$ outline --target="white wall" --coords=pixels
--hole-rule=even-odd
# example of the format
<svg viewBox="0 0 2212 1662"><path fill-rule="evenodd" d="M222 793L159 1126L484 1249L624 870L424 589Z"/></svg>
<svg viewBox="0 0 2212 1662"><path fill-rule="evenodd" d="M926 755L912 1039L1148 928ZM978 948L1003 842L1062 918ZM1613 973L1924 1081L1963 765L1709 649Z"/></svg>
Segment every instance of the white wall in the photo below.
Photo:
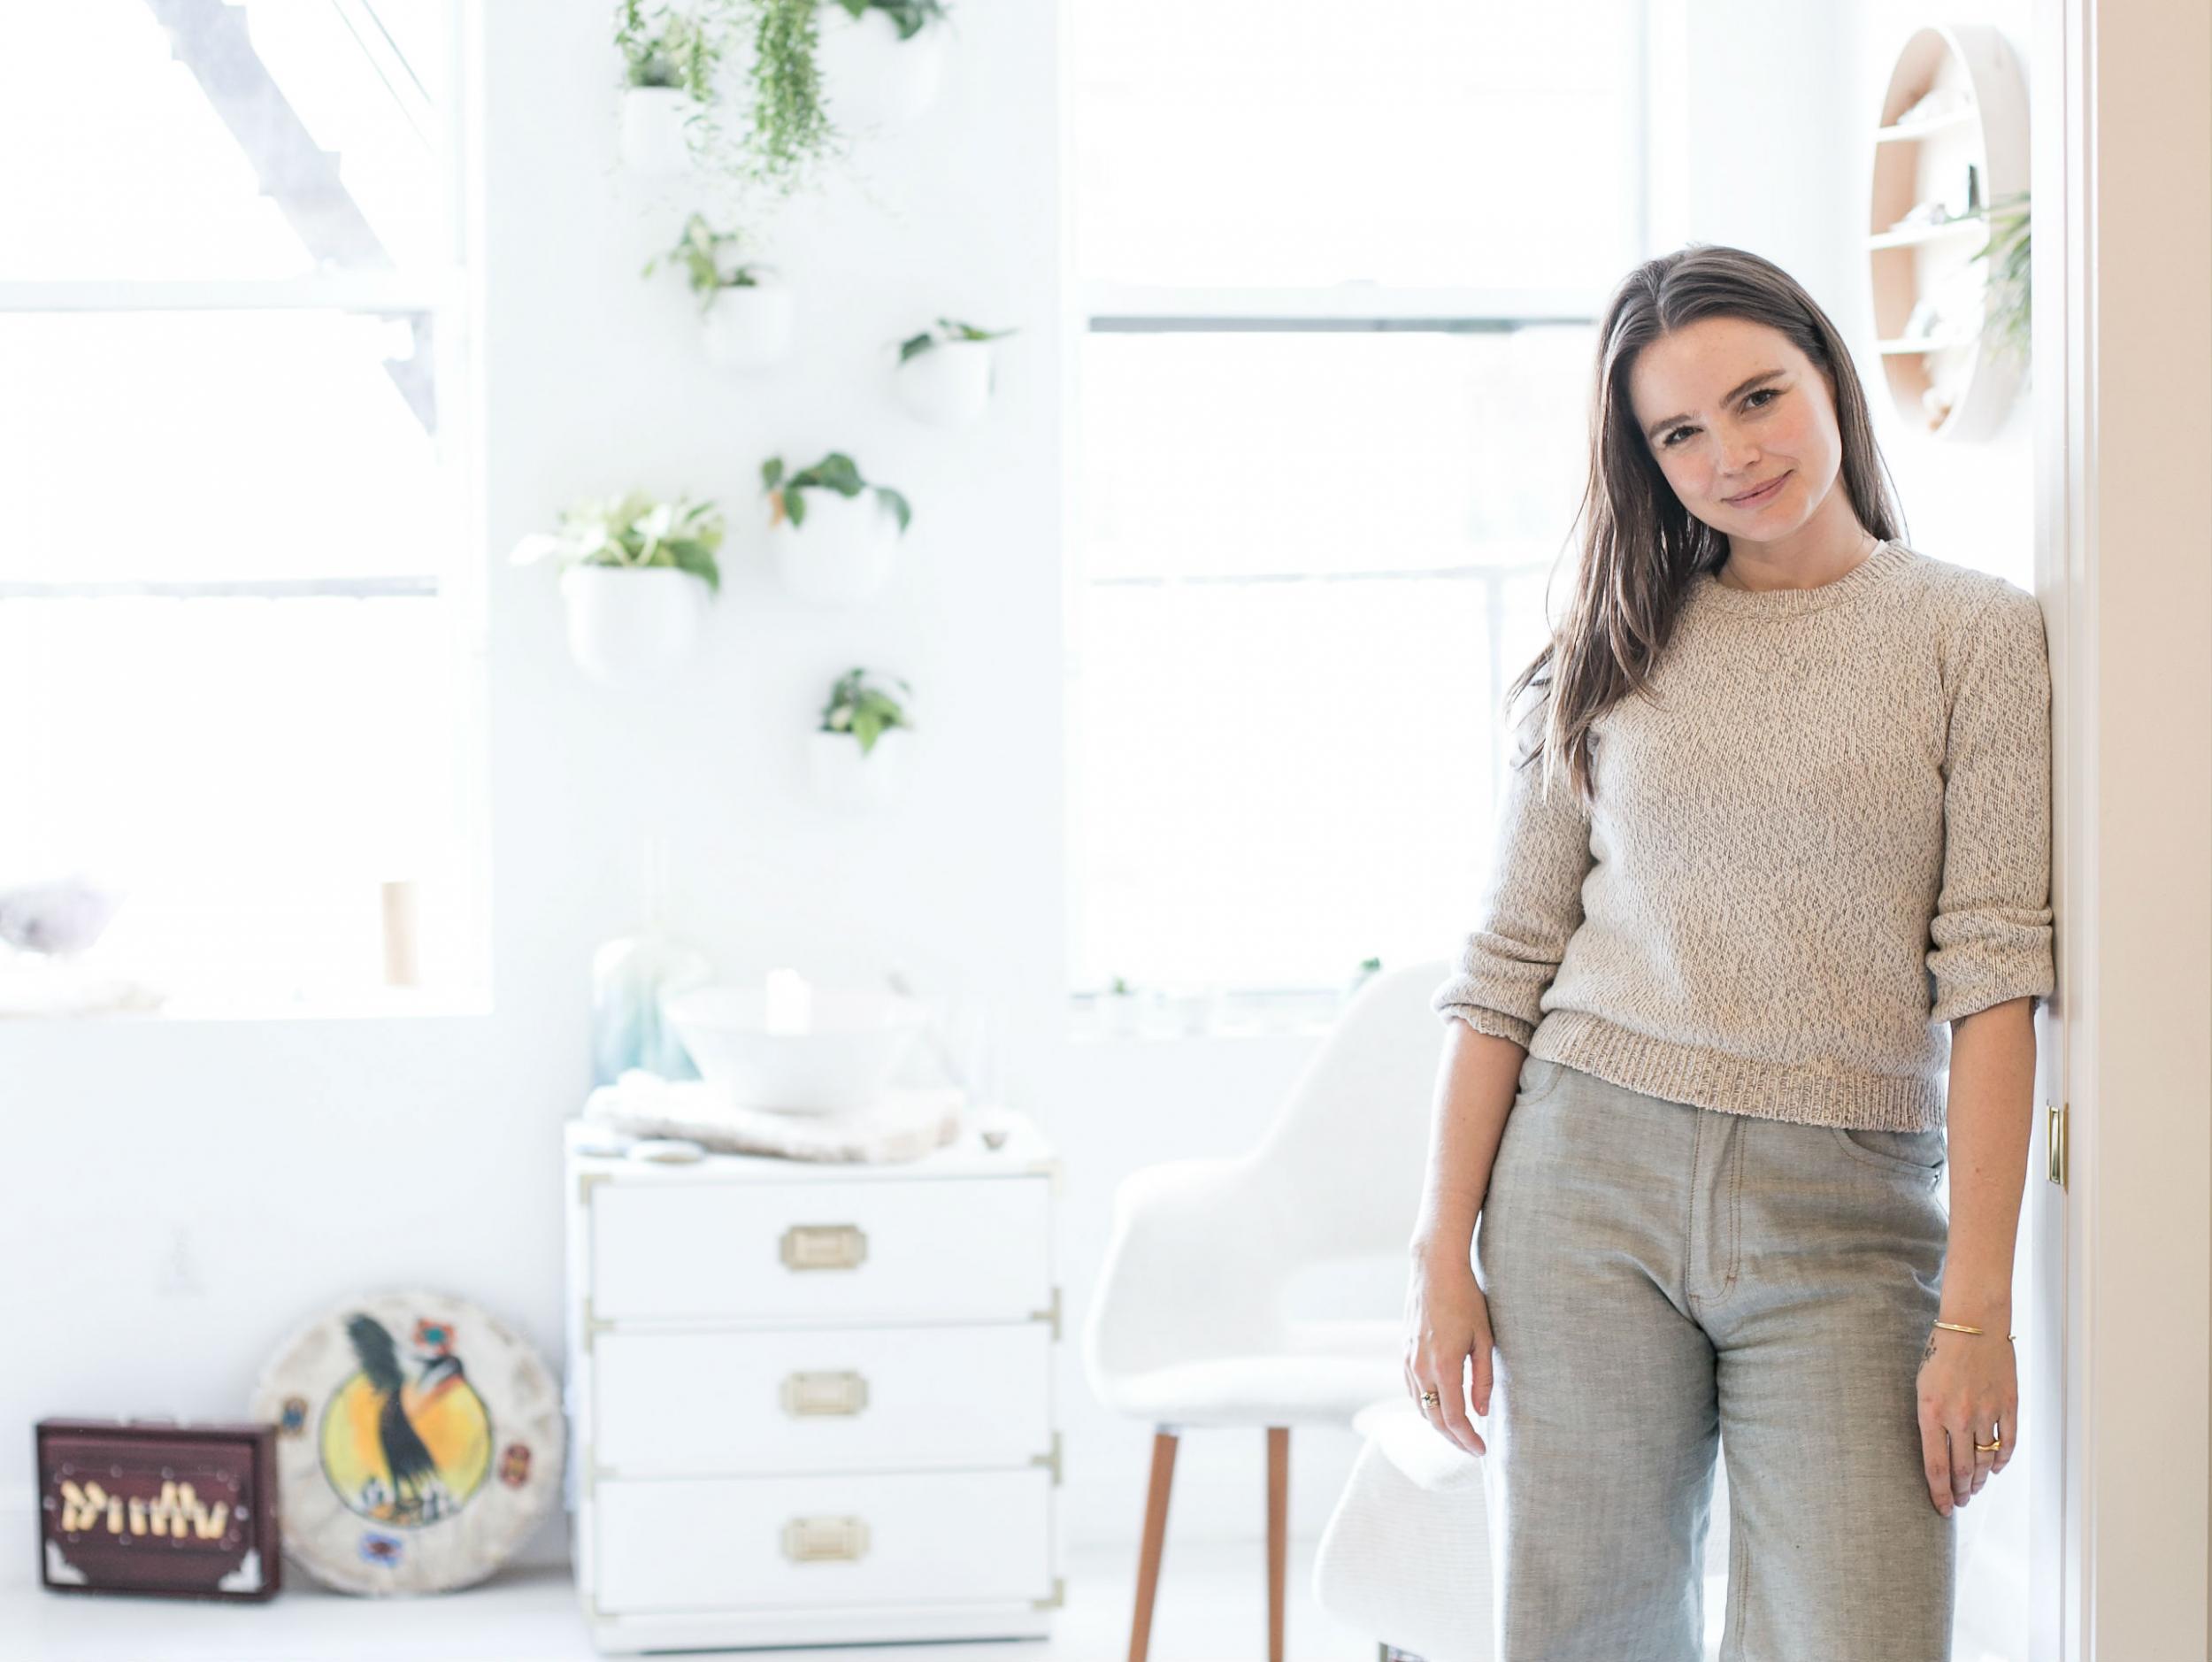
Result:
<svg viewBox="0 0 2212 1662"><path fill-rule="evenodd" d="M1310 1046L1266 1038L1096 1047L1064 1038L1059 470L1067 341L1058 337L1057 7L963 5L941 103L899 143L862 151L881 209L845 190L795 213L774 251L803 294L797 359L769 381L723 381L697 356L688 294L636 272L673 233L680 208L649 204L613 166L611 63L602 11L485 0L484 426L496 1013L486 1020L206 1024L107 1021L0 1027L0 1096L12 1147L0 1191L0 1500L26 1495L30 1421L43 1413L236 1415L265 1358L293 1327L330 1300L368 1287L427 1282L480 1300L558 1355L557 1125L588 1087L586 965L592 945L631 922L635 838L664 828L689 926L734 975L793 962L815 976L869 978L896 964L926 988L994 999L1003 1012L1010 1100L1038 1116L1064 1154L1065 1514L1070 1541L1135 1535L1150 1431L1101 1412L1083 1386L1078 1346L1114 1183L1141 1163L1248 1145ZM571 497L636 484L717 496L745 519L765 454L800 466L834 445L911 497L916 513L894 595L874 612L806 614L780 600L749 537L734 535L708 648L680 699L622 700L590 689L567 662L548 573L509 568L496 555ZM1692 83L1671 192L1684 206L1655 240L1740 241L1787 264L1864 341L1863 142L1887 65L1884 4L1871 16L1698 0L1682 58ZM825 818L800 796L796 744L836 673L857 662L910 675L926 727L918 791L892 819L863 826ZM1938 554L2028 531L2024 417L1987 448L1936 448L1883 434L1919 547ZM998 404L979 431L950 435L910 423L879 389L887 345L942 313L1023 329L1003 350ZM1265 1495L1262 1438L1200 1431L1185 1439L1170 1539L1259 1534ZM1293 1528L1317 1533L1356 1450L1348 1434L1303 1433L1294 1440ZM1363 1281L1375 1314L1398 1312L1400 1266L1380 1264ZM1847 109L1829 91L1837 58L1858 65Z"/></svg>

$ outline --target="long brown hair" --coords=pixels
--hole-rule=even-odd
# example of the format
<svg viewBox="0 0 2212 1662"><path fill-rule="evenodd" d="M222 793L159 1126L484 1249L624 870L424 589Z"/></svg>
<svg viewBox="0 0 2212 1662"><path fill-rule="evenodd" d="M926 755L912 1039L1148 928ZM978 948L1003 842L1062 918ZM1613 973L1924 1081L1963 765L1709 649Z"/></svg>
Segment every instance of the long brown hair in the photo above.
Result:
<svg viewBox="0 0 2212 1662"><path fill-rule="evenodd" d="M1543 757L1547 789L1555 769L1564 766L1571 786L1586 804L1593 793L1591 725L1619 699L1643 689L1671 634L1694 572L1718 570L1729 556L1727 536L1691 515L1664 477L1633 416L1630 374L1641 349L1675 329L1714 316L1732 316L1769 326L1784 335L1823 373L1832 396L1842 452L1839 480L1863 528L1886 541L1901 535L1901 519L1869 419L1867 399L1848 350L1830 318L1799 283L1773 262L1736 247L1694 243L1635 266L1615 288L1602 316L1591 404L1589 465L1577 523L1582 529L1580 565L1566 614L1546 646L1508 687L1508 713L1532 685L1540 695L1520 723L1516 766Z"/></svg>

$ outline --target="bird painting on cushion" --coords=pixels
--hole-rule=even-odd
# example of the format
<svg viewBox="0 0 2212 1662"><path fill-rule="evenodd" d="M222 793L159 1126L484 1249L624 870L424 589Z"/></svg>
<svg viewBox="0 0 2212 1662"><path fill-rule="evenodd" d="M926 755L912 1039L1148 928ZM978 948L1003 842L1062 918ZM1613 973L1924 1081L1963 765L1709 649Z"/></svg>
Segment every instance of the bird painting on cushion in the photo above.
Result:
<svg viewBox="0 0 2212 1662"><path fill-rule="evenodd" d="M449 1327L419 1320L413 1338L413 1377L410 1378L396 1342L380 1320L357 1313L346 1324L349 1341L361 1368L334 1391L324 1417L320 1451L326 1476L350 1508L380 1522L403 1527L427 1526L461 1509L485 1481L492 1453L492 1429L485 1404L468 1381Z"/></svg>

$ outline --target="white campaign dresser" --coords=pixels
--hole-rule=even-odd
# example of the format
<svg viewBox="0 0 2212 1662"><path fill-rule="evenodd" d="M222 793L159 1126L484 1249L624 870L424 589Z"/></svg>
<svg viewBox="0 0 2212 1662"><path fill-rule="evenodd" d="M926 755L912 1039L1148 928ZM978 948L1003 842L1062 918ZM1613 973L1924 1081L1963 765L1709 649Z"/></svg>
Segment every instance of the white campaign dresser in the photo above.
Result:
<svg viewBox="0 0 2212 1662"><path fill-rule="evenodd" d="M671 1166L580 1152L588 1128L572 1120L566 1131L568 1482L576 1581L595 1644L607 1651L1043 1636L1064 1596L1058 1499L1062 1448L1053 1378L1063 1310L1053 1231L1062 1169L1030 1120L1008 1113L1002 1146L987 1148L975 1126L918 1161L834 1164L739 1154Z"/></svg>

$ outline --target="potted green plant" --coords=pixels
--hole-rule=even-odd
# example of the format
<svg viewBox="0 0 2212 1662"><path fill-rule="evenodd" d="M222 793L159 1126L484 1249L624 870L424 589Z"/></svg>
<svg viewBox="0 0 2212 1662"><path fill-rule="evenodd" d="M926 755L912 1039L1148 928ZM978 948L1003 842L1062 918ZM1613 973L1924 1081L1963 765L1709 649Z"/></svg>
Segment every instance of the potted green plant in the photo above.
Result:
<svg viewBox="0 0 2212 1662"><path fill-rule="evenodd" d="M511 551L512 562L525 565L550 556L561 568L560 587L566 605L569 644L577 662L601 684L621 688L648 687L667 678L690 657L708 602L718 592L719 573L716 555L725 532L722 516L710 502L659 501L641 490L622 496L584 502L562 511L556 532L526 535Z"/></svg>
<svg viewBox="0 0 2212 1662"><path fill-rule="evenodd" d="M663 175L680 173L688 166L701 121L714 104L713 78L724 51L722 16L712 0L701 11L680 11L664 0L618 0L614 41L623 58L626 79L621 131L625 164L641 173Z"/></svg>
<svg viewBox="0 0 2212 1662"><path fill-rule="evenodd" d="M877 678L856 666L834 682L817 728L810 735L810 773L818 796L829 805L848 808L872 808L892 800L903 787L909 768L914 724L910 709L911 689L902 677Z"/></svg>
<svg viewBox="0 0 2212 1662"><path fill-rule="evenodd" d="M1993 347L2024 366L2030 357L2032 332L2032 232L2031 192L2023 189L1992 203L1980 212L1991 228L1988 241L1968 258L1970 264L1986 259L1984 333Z"/></svg>
<svg viewBox="0 0 2212 1662"><path fill-rule="evenodd" d="M1124 977L1114 976L1105 989L1094 996L1099 1031L1107 1036L1121 1038L1133 1036L1139 1029L1139 1004L1136 994Z"/></svg>
<svg viewBox="0 0 2212 1662"><path fill-rule="evenodd" d="M675 246L648 263L642 273L649 278L664 261L681 269L702 307L705 349L709 360L722 368L749 370L773 363L787 356L791 336L793 307L791 293L769 266L734 257L744 239L741 233L716 231L702 213L691 213Z"/></svg>
<svg viewBox="0 0 2212 1662"><path fill-rule="evenodd" d="M934 104L941 80L947 28L945 8L936 0L824 0L819 33L818 68L831 119L847 133L864 133L912 119Z"/></svg>
<svg viewBox="0 0 2212 1662"><path fill-rule="evenodd" d="M992 342L1017 332L1013 329L987 330L941 317L933 327L901 342L894 378L900 399L911 414L935 426L964 427L979 419L987 404L995 378Z"/></svg>
<svg viewBox="0 0 2212 1662"><path fill-rule="evenodd" d="M770 535L784 588L795 597L815 604L859 604L875 597L887 580L898 540L910 522L910 507L901 491L864 481L850 456L833 450L814 465L787 476L781 458L772 457L762 464L763 488L770 506Z"/></svg>

